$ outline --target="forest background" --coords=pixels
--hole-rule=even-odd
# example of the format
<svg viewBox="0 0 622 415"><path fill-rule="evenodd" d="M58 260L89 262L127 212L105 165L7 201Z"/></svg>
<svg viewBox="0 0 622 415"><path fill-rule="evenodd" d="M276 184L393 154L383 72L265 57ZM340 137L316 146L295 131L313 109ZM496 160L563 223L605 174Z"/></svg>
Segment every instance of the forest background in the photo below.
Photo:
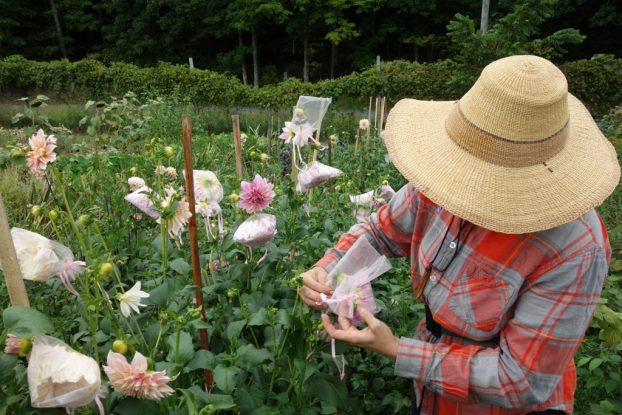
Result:
<svg viewBox="0 0 622 415"><path fill-rule="evenodd" d="M162 61L187 65L191 56L195 67L235 76L245 84L266 85L291 77L313 82L340 76L374 65L377 55L384 61L402 59L420 62L433 62L470 53L470 60L496 48L507 49L527 38L531 41L550 40L535 50L526 50L561 62L589 58L596 54L622 55L622 4L614 0L425 0L65 0L0 0L0 58L18 54L30 60L94 59L106 64L119 61L152 67ZM486 44L486 50L468 50L464 44L475 40L500 23L495 34L507 37L500 42Z"/></svg>

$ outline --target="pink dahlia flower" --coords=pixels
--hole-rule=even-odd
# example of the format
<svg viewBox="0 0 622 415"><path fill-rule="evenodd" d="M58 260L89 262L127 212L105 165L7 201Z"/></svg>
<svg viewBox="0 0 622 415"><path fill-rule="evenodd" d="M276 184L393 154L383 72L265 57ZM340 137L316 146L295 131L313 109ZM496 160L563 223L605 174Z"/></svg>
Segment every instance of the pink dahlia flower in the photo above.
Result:
<svg viewBox="0 0 622 415"><path fill-rule="evenodd" d="M4 354L15 354L21 357L26 357L29 353L32 347L32 343L30 339L18 337L13 334L9 333L7 336L6 340Z"/></svg>
<svg viewBox="0 0 622 415"><path fill-rule="evenodd" d="M275 195L273 188L273 184L269 182L257 174L252 182L242 181L241 185L240 198L237 207L244 209L249 213L259 212L266 208L272 201Z"/></svg>
<svg viewBox="0 0 622 415"><path fill-rule="evenodd" d="M184 198L178 202L176 210L171 217L167 219L167 225L169 236L175 240L181 242L181 234L184 228L192 214L189 209L189 204L184 196ZM161 203L162 209L172 205L178 193L171 187L166 187L165 190L167 196ZM161 219L156 219L159 224Z"/></svg>
<svg viewBox="0 0 622 415"><path fill-rule="evenodd" d="M172 378L167 376L165 371L152 371L148 370L148 363L146 358L141 353L136 352L131 363L128 363L124 355L109 351L107 358L107 366L102 366L108 378L110 384L114 390L128 396L141 399L158 400L173 393L173 389L168 384Z"/></svg>
<svg viewBox="0 0 622 415"><path fill-rule="evenodd" d="M56 155L54 151L56 147L56 143L57 139L52 135L46 137L43 130L39 129L36 134L29 139L29 142L31 149L27 154L27 166L36 174L41 175L46 168L48 163L56 161Z"/></svg>

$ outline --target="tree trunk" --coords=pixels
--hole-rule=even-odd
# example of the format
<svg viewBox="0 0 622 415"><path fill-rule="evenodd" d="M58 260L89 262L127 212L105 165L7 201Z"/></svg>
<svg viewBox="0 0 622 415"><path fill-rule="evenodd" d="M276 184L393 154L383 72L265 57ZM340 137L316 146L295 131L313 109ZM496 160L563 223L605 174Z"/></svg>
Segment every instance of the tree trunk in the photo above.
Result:
<svg viewBox="0 0 622 415"><path fill-rule="evenodd" d="M480 33L482 34L486 34L488 29L489 8L490 0L482 0L481 22L480 23Z"/></svg>
<svg viewBox="0 0 622 415"><path fill-rule="evenodd" d="M63 37L60 23L59 19L58 14L54 0L50 0L50 4L52 13L54 20L58 37L59 44L61 52L63 59L67 60L67 55L63 40Z"/></svg>
<svg viewBox="0 0 622 415"><path fill-rule="evenodd" d="M238 29L238 38L242 59L242 72L243 84L246 85L248 84L246 67L245 60L246 55L243 42L242 32Z"/></svg>
<svg viewBox="0 0 622 415"><path fill-rule="evenodd" d="M309 72L308 51L308 35L306 30L303 36L303 82L306 82L305 83L309 82Z"/></svg>
<svg viewBox="0 0 622 415"><path fill-rule="evenodd" d="M330 72L330 78L334 80L335 73L335 69L337 61L337 53L338 45L334 43L331 42L331 51Z"/></svg>
<svg viewBox="0 0 622 415"><path fill-rule="evenodd" d="M259 80L258 57L258 49L256 35L256 30L254 26L251 29L252 54L253 62L253 84L255 88L259 87Z"/></svg>

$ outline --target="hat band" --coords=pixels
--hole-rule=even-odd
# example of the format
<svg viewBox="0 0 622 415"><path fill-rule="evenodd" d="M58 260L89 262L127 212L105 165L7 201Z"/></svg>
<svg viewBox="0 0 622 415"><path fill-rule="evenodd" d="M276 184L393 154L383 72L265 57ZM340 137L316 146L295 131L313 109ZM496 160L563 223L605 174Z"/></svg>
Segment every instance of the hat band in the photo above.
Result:
<svg viewBox="0 0 622 415"><path fill-rule="evenodd" d="M524 167L539 164L554 156L562 150L568 136L568 122L557 132L547 138L531 141L516 141L495 135L481 129L468 120L461 111L458 102L452 110L446 120L446 131L454 142L471 154L494 164L510 167Z"/></svg>

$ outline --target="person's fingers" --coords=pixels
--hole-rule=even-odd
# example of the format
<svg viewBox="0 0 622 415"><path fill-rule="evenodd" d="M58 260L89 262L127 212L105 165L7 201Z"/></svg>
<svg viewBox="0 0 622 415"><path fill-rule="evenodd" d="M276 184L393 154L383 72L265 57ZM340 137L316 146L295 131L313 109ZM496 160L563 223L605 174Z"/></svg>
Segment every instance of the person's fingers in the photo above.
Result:
<svg viewBox="0 0 622 415"><path fill-rule="evenodd" d="M369 310L362 308L359 312L360 315L363 320L372 331L378 328L380 322Z"/></svg>
<svg viewBox="0 0 622 415"><path fill-rule="evenodd" d="M325 309L327 306L321 298L321 294L307 287L304 286L300 288L299 294L300 293L301 300L311 307L317 309Z"/></svg>
<svg viewBox="0 0 622 415"><path fill-rule="evenodd" d="M304 285L314 291L328 295L332 295L333 290L330 286L326 285L326 281L328 276L327 271L320 267L315 267L305 272L301 275Z"/></svg>
<svg viewBox="0 0 622 415"><path fill-rule="evenodd" d="M347 317L340 315L338 316L338 320L340 327L344 330L348 330L352 325L350 321Z"/></svg>

